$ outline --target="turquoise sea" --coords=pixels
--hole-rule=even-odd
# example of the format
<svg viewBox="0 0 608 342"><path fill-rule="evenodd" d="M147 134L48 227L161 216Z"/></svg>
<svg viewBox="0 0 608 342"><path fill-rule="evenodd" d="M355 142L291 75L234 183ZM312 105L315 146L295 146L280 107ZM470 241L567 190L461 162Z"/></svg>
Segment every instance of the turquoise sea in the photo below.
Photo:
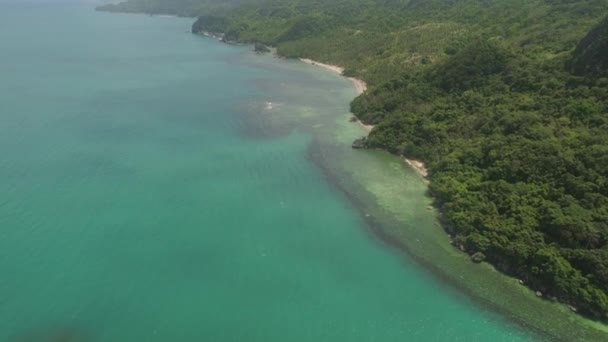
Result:
<svg viewBox="0 0 608 342"><path fill-rule="evenodd" d="M348 148L352 138L365 133L348 119L348 102L356 95L349 81L317 67L251 53L251 47L225 45L213 39L189 34L191 19L98 13L88 4L20 2L0 4L0 341L261 341L532 341L535 336L472 300L375 235L370 218L348 190L348 183L365 165L351 165L349 172L330 162L359 153ZM410 226L428 224L415 213L424 212L429 199L420 191L401 210L411 214ZM420 190L426 186L413 172L407 172L403 184Z"/></svg>

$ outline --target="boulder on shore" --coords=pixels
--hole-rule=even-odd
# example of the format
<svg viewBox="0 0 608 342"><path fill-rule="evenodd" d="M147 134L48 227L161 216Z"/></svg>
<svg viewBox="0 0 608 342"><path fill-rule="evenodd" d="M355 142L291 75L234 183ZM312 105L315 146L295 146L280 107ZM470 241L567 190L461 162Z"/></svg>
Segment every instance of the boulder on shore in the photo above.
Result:
<svg viewBox="0 0 608 342"><path fill-rule="evenodd" d="M271 51L266 45L257 42L255 43L254 44L254 51L257 53L267 53Z"/></svg>
<svg viewBox="0 0 608 342"><path fill-rule="evenodd" d="M367 148L367 138L365 137L361 137L363 138L356 139L352 144L352 148L357 149L362 149Z"/></svg>
<svg viewBox="0 0 608 342"><path fill-rule="evenodd" d="M486 257L484 253L480 252L475 252L471 257L472 261L476 263L480 263L485 260Z"/></svg>

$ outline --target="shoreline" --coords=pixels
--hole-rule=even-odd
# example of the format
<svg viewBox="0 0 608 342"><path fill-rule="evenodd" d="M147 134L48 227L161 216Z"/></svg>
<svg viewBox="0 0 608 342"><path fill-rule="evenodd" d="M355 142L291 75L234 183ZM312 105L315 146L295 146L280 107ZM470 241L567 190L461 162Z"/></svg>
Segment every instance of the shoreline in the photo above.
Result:
<svg viewBox="0 0 608 342"><path fill-rule="evenodd" d="M346 78L352 82L355 88L357 95L358 96L364 93L367 89L367 84L362 80L352 77L343 76L344 68L339 66L320 62L311 59L305 58L300 58L299 60L307 64L321 67L325 69L329 70L342 76ZM373 126L369 125L362 125L366 127L371 126L373 129Z"/></svg>
<svg viewBox="0 0 608 342"><path fill-rule="evenodd" d="M369 232L374 236L388 245L413 258L421 266L446 284L455 288L469 296L479 305L493 311L501 316L510 318L512 323L540 338L545 337L552 340L562 340L562 336L554 334L551 330L545 329L542 324L534 323L528 319L519 316L507 305L494 300L482 291L475 289L475 285L485 284L486 279L463 282L452 274L444 270L441 264L437 265L432 259L427 259L417 252L415 248L405 241L401 229L395 230L395 222L400 228L400 220L397 216L390 218L377 213L371 214L368 210L363 210L363 218L369 225ZM305 58L297 58L302 62L314 66L318 66L348 79L353 85L356 91L356 96L363 94L367 89L367 84L362 80L342 75L345 69L337 65L328 64ZM414 171L420 178L420 182L428 186L428 170L423 162L413 159L409 159L402 155L392 155L401 158L409 169ZM584 328L586 337L588 332L591 336L606 331L600 323L590 321L579 315L575 315L576 324ZM519 295L529 296L530 301L525 301L526 305L539 305L531 300L538 299L531 290L525 287L519 290L520 284L516 283L515 289L508 292L515 292ZM509 280L518 280L513 277L498 271L489 264L484 264L489 270L490 274L495 274L506 279L498 279L502 286L508 286ZM366 201L358 198L355 192L334 183L354 202L359 203L363 208ZM463 255L467 261L464 263L469 264L470 260L467 254L460 251L450 243L449 249L453 250L456 254L448 253L451 258L460 259ZM571 314L562 304L543 301L542 305L558 306L557 310ZM375 126L365 124L357 119L356 123L364 131L369 134ZM451 237L442 225L441 232L442 236ZM326 176L332 178L331 171L325 170ZM285 59L276 54L276 50L271 53L280 59ZM432 208L432 203L425 208ZM572 317L565 316L572 322ZM475 273L484 273L488 271L483 271ZM321 161L316 165L322 165Z"/></svg>
<svg viewBox="0 0 608 342"><path fill-rule="evenodd" d="M367 89L367 84L362 80L352 77L343 76L344 68L340 66L336 65L319 62L308 58L300 58L301 61L307 64L320 67L338 74L346 78L352 82L355 88L357 95L358 96L364 93ZM408 166L412 169L427 182L428 171L424 163L418 160L405 158L405 156L401 156ZM368 125L357 119L359 126L369 134L375 126L373 125Z"/></svg>
<svg viewBox="0 0 608 342"><path fill-rule="evenodd" d="M357 191L344 185L344 183L325 166L322 160L318 159L309 149L309 154L332 184L345 194L358 210L361 218L365 223L365 230L372 239L376 239L387 247L392 248L407 257L418 267L427 272L442 284L460 291L466 296L470 296L472 301L481 308L489 310L503 317L509 317L511 323L525 331L527 330L542 341L546 339L552 341L568 341L560 339L546 330L529 325L527 321L516 316L513 316L511 311L488 300L449 273L443 270L441 266L425 258L421 258L406 241L392 231L391 227L400 222L394 217L388 217L377 213L377 209L370 207L368 202L357 194Z"/></svg>
<svg viewBox="0 0 608 342"><path fill-rule="evenodd" d="M403 159L409 167L415 171L418 174L424 178L425 178L425 183L429 181L426 179L428 175L428 171L424 163L420 161L412 159L409 159L403 156L402 157Z"/></svg>
<svg viewBox="0 0 608 342"><path fill-rule="evenodd" d="M469 256L456 248L450 240L449 246L441 246L440 241L436 247L445 247L452 251L445 254L454 260L465 259L464 265L468 271L472 264L476 268L483 267L482 271L475 269L475 274L480 274L492 277L463 281L452 273L444 271L442 263L438 265L434 259L419 253L414 246L408 243L401 230L401 220L397 215L393 216L377 212L375 206L381 206L377 201L371 205L364 199L359 197L353 189L346 186L333 175L329 168L323 167L323 161L318 161L317 165L321 167L328 178L334 179L333 184L342 190L361 211L362 219L366 222L370 233L388 246L396 249L412 258L423 268L427 270L441 282L460 291L470 297L478 305L496 313L540 340L568 341L568 336L545 328L543 324L531 320L524 315L519 316L518 308L514 309L500 300L495 301L496 296L488 294L485 286L490 282L496 282L502 287L508 287L507 296L528 297L524 305L535 307L541 305L551 309L550 316L554 316L556 312L560 312L556 318L568 317L568 323L575 323L579 332L585 331L585 334L576 336L582 341L586 341L588 336L595 336L606 332L604 326L597 322L591 321L580 315L573 314L561 303L555 303L544 300L539 303L532 301L537 299L533 291L526 287L521 287L516 278L496 270L491 264L476 265L471 262ZM337 65L327 64L304 58L299 60L307 64L321 67L349 79L355 87L358 96L365 92L367 85L363 81L342 75L344 68ZM421 182L428 186L428 171L425 164L421 161L407 158L403 155L392 155L397 157L421 178ZM368 134L375 126L366 125L357 118L356 124ZM441 222L441 235L451 239L451 235L446 230ZM425 209L434 211L433 204L429 204ZM362 89L357 84L363 84ZM480 291L479 284L483 285ZM454 265L461 263L457 261Z"/></svg>
<svg viewBox="0 0 608 342"><path fill-rule="evenodd" d="M482 295L480 295L469 287L467 283L463 283L452 278L451 274L441 269L441 265L436 264L418 256L412 247L402 237L391 232L388 228L384 227L384 223L378 222L378 231L373 233L380 235L384 234L387 239L400 242L401 246L397 247L420 261L422 265L427 264L429 269L435 269L436 274L447 279L463 291L469 293L473 297L481 299L481 301L494 309L498 308L498 311L502 311L503 306L495 304ZM317 62L309 59L301 59L299 60L311 65L319 66L338 74L349 79L354 85L358 96L367 90L367 85L363 81L348 77L342 75L344 68L334 65ZM407 164L421 176L426 177L427 171L422 162L400 156ZM363 124L361 121L357 120L358 125L368 133L372 130L374 126ZM512 316L512 311L505 309L505 316ZM525 320L520 320L523 326L530 328ZM364 216L370 220L375 219L375 214L371 217L367 214ZM354 192L349 190L345 190L345 192ZM363 204L365 201L361 201ZM550 336L555 337L555 335Z"/></svg>

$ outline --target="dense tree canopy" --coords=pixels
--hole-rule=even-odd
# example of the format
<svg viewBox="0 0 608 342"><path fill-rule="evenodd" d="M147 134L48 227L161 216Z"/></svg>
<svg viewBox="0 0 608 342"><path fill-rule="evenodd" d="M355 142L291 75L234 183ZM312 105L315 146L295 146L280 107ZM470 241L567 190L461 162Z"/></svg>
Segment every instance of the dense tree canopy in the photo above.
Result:
<svg viewBox="0 0 608 342"><path fill-rule="evenodd" d="M426 161L430 172L431 190L448 220L455 244L478 257L482 254L496 267L522 279L533 288L575 306L582 312L595 318L608 319L608 77L608 19L601 21L608 11L608 3L603 0L314 0L261 0L221 2L210 0L131 0L124 4L109 6L104 9L201 16L193 27L195 32L208 31L225 34L228 40L262 43L277 46L279 54L290 57L307 57L345 66L347 75L361 77L369 83L371 89L351 103L353 112L365 122L377 125L368 138L368 145Z"/></svg>

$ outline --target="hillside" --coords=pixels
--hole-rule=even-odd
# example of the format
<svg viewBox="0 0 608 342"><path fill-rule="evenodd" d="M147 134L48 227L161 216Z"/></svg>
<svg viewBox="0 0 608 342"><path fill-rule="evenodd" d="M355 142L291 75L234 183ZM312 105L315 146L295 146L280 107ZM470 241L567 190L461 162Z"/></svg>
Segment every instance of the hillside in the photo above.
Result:
<svg viewBox="0 0 608 342"><path fill-rule="evenodd" d="M595 76L600 75L605 76L608 69L608 18L606 18L586 35L577 45L572 59L569 66L575 74L583 76Z"/></svg>
<svg viewBox="0 0 608 342"><path fill-rule="evenodd" d="M548 298L556 297L592 318L608 320L608 79L606 75L607 21L602 19L608 12L608 2L601 0L416 0L406 1L388 0L316 1L288 0L231 2L218 6L206 0L131 0L124 4L101 8L107 10L175 14L200 17L193 27L195 32L210 31L225 34L225 39L242 42L258 42L278 47L278 54L289 57L305 57L345 66L347 75L363 78L370 86L370 90L352 102L352 111L365 122L377 125L368 138L369 147L380 148L425 161L430 171L431 190L447 219L456 246L493 264L502 271L518 277Z"/></svg>

